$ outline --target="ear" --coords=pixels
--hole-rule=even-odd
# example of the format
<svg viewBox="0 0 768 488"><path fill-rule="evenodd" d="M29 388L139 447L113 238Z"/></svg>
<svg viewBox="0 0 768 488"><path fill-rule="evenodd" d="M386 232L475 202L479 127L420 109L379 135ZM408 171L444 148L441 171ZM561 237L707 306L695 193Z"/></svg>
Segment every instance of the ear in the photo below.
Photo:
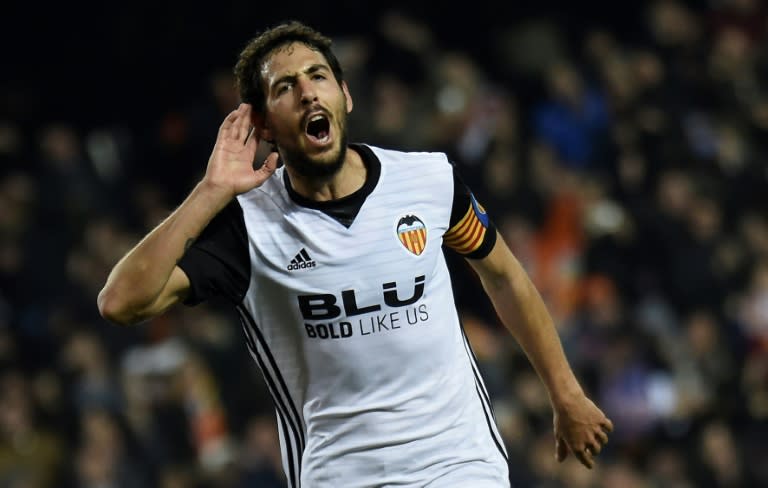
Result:
<svg viewBox="0 0 768 488"><path fill-rule="evenodd" d="M273 140L272 131L266 127L262 127L260 131L259 132L259 136L261 140L266 140L264 141L272 142Z"/></svg>
<svg viewBox="0 0 768 488"><path fill-rule="evenodd" d="M347 85L346 81L342 81L342 84L341 84L343 92L345 96L347 109L347 113L351 112L353 108L353 101Z"/></svg>
<svg viewBox="0 0 768 488"><path fill-rule="evenodd" d="M265 140L270 141L272 138L271 130L268 129L265 116L262 113L252 112L251 117L251 124L253 125L254 129L260 140Z"/></svg>

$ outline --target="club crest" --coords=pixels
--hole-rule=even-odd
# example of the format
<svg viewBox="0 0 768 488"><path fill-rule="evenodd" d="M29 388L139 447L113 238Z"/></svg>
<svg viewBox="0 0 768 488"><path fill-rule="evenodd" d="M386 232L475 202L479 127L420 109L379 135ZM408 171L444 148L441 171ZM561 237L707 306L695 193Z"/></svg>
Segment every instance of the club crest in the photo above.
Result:
<svg viewBox="0 0 768 488"><path fill-rule="evenodd" d="M427 241L427 228L423 221L416 216L410 214L402 217L398 220L396 228L397 237L404 248L413 254L418 256L424 251Z"/></svg>

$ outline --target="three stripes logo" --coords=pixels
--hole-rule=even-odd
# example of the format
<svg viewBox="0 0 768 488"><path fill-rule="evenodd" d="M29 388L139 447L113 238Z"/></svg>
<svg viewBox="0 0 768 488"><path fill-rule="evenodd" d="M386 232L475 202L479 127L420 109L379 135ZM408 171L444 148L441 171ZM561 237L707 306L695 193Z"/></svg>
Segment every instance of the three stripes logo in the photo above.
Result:
<svg viewBox="0 0 768 488"><path fill-rule="evenodd" d="M316 266L316 262L311 259L305 248L302 248L300 252L293 258L287 267L288 271L293 271L301 269L312 268Z"/></svg>
<svg viewBox="0 0 768 488"><path fill-rule="evenodd" d="M414 215L407 215L400 218L396 227L397 236L401 244L411 253L418 256L423 252L426 246L427 238L427 228L423 221Z"/></svg>

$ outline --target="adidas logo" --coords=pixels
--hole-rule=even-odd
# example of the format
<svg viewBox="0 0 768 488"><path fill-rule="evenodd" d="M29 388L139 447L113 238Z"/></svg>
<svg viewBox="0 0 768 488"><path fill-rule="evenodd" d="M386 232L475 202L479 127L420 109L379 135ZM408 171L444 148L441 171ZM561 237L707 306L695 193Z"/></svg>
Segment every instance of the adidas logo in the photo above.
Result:
<svg viewBox="0 0 768 488"><path fill-rule="evenodd" d="M300 252L293 258L287 268L290 271L302 269L316 267L316 262L311 259L305 248L302 248Z"/></svg>

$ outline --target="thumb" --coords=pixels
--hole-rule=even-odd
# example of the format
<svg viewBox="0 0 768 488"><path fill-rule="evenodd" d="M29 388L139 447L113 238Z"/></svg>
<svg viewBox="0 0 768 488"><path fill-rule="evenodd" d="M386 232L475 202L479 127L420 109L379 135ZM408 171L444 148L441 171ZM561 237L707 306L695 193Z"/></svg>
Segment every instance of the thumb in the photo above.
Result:
<svg viewBox="0 0 768 488"><path fill-rule="evenodd" d="M566 444L559 436L556 440L556 457L557 461L562 462L567 458L568 454L568 448Z"/></svg>
<svg viewBox="0 0 768 488"><path fill-rule="evenodd" d="M276 170L279 157L278 152L271 152L265 159L261 167L257 169L263 172L268 175L270 175Z"/></svg>

